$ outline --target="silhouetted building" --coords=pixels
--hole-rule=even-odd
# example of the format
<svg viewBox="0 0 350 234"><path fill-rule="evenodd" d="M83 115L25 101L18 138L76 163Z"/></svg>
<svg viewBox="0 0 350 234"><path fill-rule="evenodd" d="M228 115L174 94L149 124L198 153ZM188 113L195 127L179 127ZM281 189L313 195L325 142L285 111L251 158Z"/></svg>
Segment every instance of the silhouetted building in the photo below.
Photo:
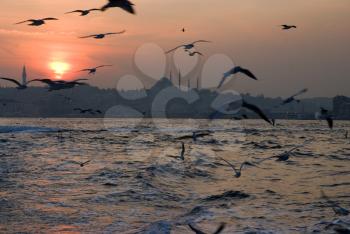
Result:
<svg viewBox="0 0 350 234"><path fill-rule="evenodd" d="M340 119L350 119L350 99L349 97L341 96L336 96L333 100L333 111L335 118Z"/></svg>

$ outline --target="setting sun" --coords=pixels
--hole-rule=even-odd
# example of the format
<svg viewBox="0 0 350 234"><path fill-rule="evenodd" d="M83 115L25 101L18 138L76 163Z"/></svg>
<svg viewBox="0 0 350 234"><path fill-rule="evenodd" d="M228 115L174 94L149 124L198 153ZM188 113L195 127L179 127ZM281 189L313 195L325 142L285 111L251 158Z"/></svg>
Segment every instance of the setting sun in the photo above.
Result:
<svg viewBox="0 0 350 234"><path fill-rule="evenodd" d="M49 65L50 67L53 71L57 79L61 79L64 74L70 69L70 64L64 62L54 61L56 62L51 62Z"/></svg>

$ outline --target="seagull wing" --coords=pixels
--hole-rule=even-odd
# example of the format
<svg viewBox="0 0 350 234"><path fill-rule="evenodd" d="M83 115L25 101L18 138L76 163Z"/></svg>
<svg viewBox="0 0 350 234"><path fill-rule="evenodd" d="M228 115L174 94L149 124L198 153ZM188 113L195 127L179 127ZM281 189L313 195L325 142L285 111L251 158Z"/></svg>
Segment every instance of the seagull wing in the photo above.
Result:
<svg viewBox="0 0 350 234"><path fill-rule="evenodd" d="M213 234L220 234L224 229L226 225L225 223L222 223L218 228Z"/></svg>
<svg viewBox="0 0 350 234"><path fill-rule="evenodd" d="M0 77L0 79L4 80L9 81L16 84L16 85L21 86L22 84L16 80L14 79L8 78Z"/></svg>
<svg viewBox="0 0 350 234"><path fill-rule="evenodd" d="M37 20L33 19L28 19L30 20L27 20L16 23L14 24L20 24L28 22L34 22Z"/></svg>
<svg viewBox="0 0 350 234"><path fill-rule="evenodd" d="M90 71L93 69L83 69L79 71L77 72Z"/></svg>
<svg viewBox="0 0 350 234"><path fill-rule="evenodd" d="M135 14L135 11L133 5L134 7L134 4L127 0L123 1L123 2L120 7L124 10L132 14Z"/></svg>
<svg viewBox="0 0 350 234"><path fill-rule="evenodd" d="M197 234L205 234L205 233L196 228L190 224L188 224L188 225L192 231L196 233Z"/></svg>
<svg viewBox="0 0 350 234"><path fill-rule="evenodd" d="M326 118L326 120L330 129L333 129L333 122L334 124L333 118L329 116L329 117Z"/></svg>
<svg viewBox="0 0 350 234"><path fill-rule="evenodd" d="M104 67L111 66L114 66L112 65L101 65L96 67L94 68L96 69Z"/></svg>
<svg viewBox="0 0 350 234"><path fill-rule="evenodd" d="M242 105L242 107L246 108L256 113L257 114L264 120L270 124L273 125L272 121L265 115L261 109L254 105L248 103L243 100Z"/></svg>
<svg viewBox="0 0 350 234"><path fill-rule="evenodd" d="M239 170L241 171L244 167L245 166L255 166L253 167L257 166L252 163L247 161L246 161L242 163Z"/></svg>
<svg viewBox="0 0 350 234"><path fill-rule="evenodd" d="M94 8L88 10L89 12L94 11L100 11L100 9Z"/></svg>
<svg viewBox="0 0 350 234"><path fill-rule="evenodd" d="M122 34L126 32L126 30L125 30L118 32L106 33L103 35L109 35L118 34Z"/></svg>
<svg viewBox="0 0 350 234"><path fill-rule="evenodd" d="M177 50L177 49L182 47L186 45L181 45L179 46L178 46L166 52L166 54L167 54L173 51Z"/></svg>
<svg viewBox="0 0 350 234"><path fill-rule="evenodd" d="M307 92L309 90L307 88L300 90L300 91L290 97L294 97L293 98Z"/></svg>
<svg viewBox="0 0 350 234"><path fill-rule="evenodd" d="M224 75L219 84L217 87L218 89L221 88L225 81L228 76Z"/></svg>
<svg viewBox="0 0 350 234"><path fill-rule="evenodd" d="M95 35L91 35L80 37L78 38L88 38L98 36L98 34L93 34Z"/></svg>
<svg viewBox="0 0 350 234"><path fill-rule="evenodd" d="M190 44L194 44L202 42L211 43L211 41L203 40L196 40L198 41L194 41L194 42Z"/></svg>
<svg viewBox="0 0 350 234"><path fill-rule="evenodd" d="M236 173L237 173L237 169L234 167L235 166L223 158L220 157L220 159L226 162L235 172Z"/></svg>
<svg viewBox="0 0 350 234"><path fill-rule="evenodd" d="M73 80L69 82L66 83L74 83L75 82L89 80L87 79L75 79L77 80Z"/></svg>
<svg viewBox="0 0 350 234"><path fill-rule="evenodd" d="M255 80L258 80L254 74L250 71L247 69L241 68L240 71L242 73Z"/></svg>
<svg viewBox="0 0 350 234"><path fill-rule="evenodd" d="M64 14L77 13L82 13L85 11L81 10L75 10L73 11L67 12Z"/></svg>
<svg viewBox="0 0 350 234"><path fill-rule="evenodd" d="M46 21L44 20L59 20L57 18L47 17L49 18L44 18L40 20Z"/></svg>
<svg viewBox="0 0 350 234"><path fill-rule="evenodd" d="M50 85L54 85L55 83L55 82L49 79L33 79L35 80L31 80L31 82L37 81Z"/></svg>

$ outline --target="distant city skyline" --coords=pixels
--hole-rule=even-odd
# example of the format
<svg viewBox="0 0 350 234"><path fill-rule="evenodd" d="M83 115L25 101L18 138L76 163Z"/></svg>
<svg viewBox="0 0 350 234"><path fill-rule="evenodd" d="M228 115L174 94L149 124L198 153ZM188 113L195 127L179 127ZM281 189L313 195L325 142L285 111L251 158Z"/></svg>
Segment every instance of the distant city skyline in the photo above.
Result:
<svg viewBox="0 0 350 234"><path fill-rule="evenodd" d="M304 87L310 89L303 97L332 97L338 95L350 95L348 75L350 71L348 64L350 57L349 45L350 35L347 29L350 25L350 2L346 0L332 1L325 0L295 1L260 0L244 1L219 0L214 2L207 0L152 1L134 0L137 15L126 14L120 10L111 10L104 13L92 12L89 16L65 15L66 11L99 7L105 4L104 0L87 1L82 0L51 2L40 0L24 0L20 2L1 0L2 14L0 18L0 76L11 77L21 80L21 67L26 64L29 79L41 77L68 79L87 77L85 73L78 73L79 70L104 64L114 64L111 68L100 70L95 76L89 76L91 84L104 88L115 88L118 80L125 75L134 75L144 80L135 69L134 58L135 50L146 43L155 43L165 51L178 45L200 39L207 39L214 43L199 46L205 60L216 54L225 54L236 63L252 70L260 80L255 83L238 77L231 87L241 93L262 94L269 97L288 96ZM58 17L59 21L53 21L39 28L13 24L23 20L43 17ZM102 41L91 39L78 39L79 36L108 32L115 32L126 29L126 33L108 38ZM282 31L278 25L282 24L296 24L298 28L292 31ZM213 73L213 84L221 78ZM11 86L2 80L0 86ZM198 74L192 78L195 85ZM188 80L184 80L183 86L187 86ZM181 28L187 28L184 33ZM176 74L173 78L175 83Z"/></svg>

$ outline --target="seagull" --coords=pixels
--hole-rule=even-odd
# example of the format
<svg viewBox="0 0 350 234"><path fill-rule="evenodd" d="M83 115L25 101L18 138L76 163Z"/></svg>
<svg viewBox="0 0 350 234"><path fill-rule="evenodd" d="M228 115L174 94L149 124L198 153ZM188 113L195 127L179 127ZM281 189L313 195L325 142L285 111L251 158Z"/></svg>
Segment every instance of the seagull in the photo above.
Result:
<svg viewBox="0 0 350 234"><path fill-rule="evenodd" d="M184 153L185 155L185 146L184 142L181 142L182 147L181 154L180 156L181 160L185 160Z"/></svg>
<svg viewBox="0 0 350 234"><path fill-rule="evenodd" d="M179 48L184 47L185 51L187 51L195 47L195 44L203 42L210 43L210 41L202 40L198 40L196 41L188 44L184 44L176 47L166 52L166 54L167 54L178 49Z"/></svg>
<svg viewBox="0 0 350 234"><path fill-rule="evenodd" d="M91 162L91 160L87 160L89 161L81 162L72 162L78 164L81 166L79 167L83 167L87 164Z"/></svg>
<svg viewBox="0 0 350 234"><path fill-rule="evenodd" d="M49 87L49 91L59 90L64 89L68 89L73 88L77 85L86 85L86 83L80 82L78 81L88 80L86 79L78 79L71 81L65 81L61 80L57 81L56 79L56 81L48 79L35 79L30 82L37 81L47 84Z"/></svg>
<svg viewBox="0 0 350 234"><path fill-rule="evenodd" d="M185 32L186 31L185 28L181 28L183 29L180 31Z"/></svg>
<svg viewBox="0 0 350 234"><path fill-rule="evenodd" d="M126 32L126 30L122 30L124 31L117 32L107 33L99 34L95 34L87 36L79 37L80 38L89 38L102 39L109 35L122 34Z"/></svg>
<svg viewBox="0 0 350 234"><path fill-rule="evenodd" d="M309 90L307 89L302 89L302 90L291 96L284 100L283 101L281 104L282 105L284 105L292 102L295 101L299 103L301 101L294 98L296 97L307 92Z"/></svg>
<svg viewBox="0 0 350 234"><path fill-rule="evenodd" d="M257 80L258 80L254 74L247 69L243 68L239 66L237 66L228 71L223 74L223 77L219 84L217 88L220 88L223 84L227 78L238 73L240 73L244 74L252 79Z"/></svg>
<svg viewBox="0 0 350 234"><path fill-rule="evenodd" d="M252 111L256 113L258 115L264 120L270 124L274 126L274 120L270 120L263 112L260 108L243 100L242 103L242 107Z"/></svg>
<svg viewBox="0 0 350 234"><path fill-rule="evenodd" d="M124 10L132 14L135 14L134 5L133 3L128 0L108 0L108 3L101 8L101 11L105 11L110 8L115 7L119 7Z"/></svg>
<svg viewBox="0 0 350 234"><path fill-rule="evenodd" d="M113 66L111 65L101 65L93 68L89 68L81 70L78 72L88 71L88 74L93 74L94 75L97 71L98 67L99 68L110 66Z"/></svg>
<svg viewBox="0 0 350 234"><path fill-rule="evenodd" d="M18 81L14 79L10 78L0 77L0 79L8 81L13 83L17 85L17 87L16 87L18 90L22 90L28 88L27 85L31 82L33 81L30 81L24 84L22 84Z"/></svg>
<svg viewBox="0 0 350 234"><path fill-rule="evenodd" d="M257 163L260 163L267 160L271 159L276 158L276 161L287 161L289 158L291 153L297 149L298 149L304 146L307 142L304 143L304 144L297 146L293 148L288 151L285 151L284 153L277 155L272 156L261 160Z"/></svg>
<svg viewBox="0 0 350 234"><path fill-rule="evenodd" d="M64 13L67 14L76 13L80 13L80 16L84 16L88 15L91 11L100 11L100 9L92 8L94 9L82 10L76 10Z"/></svg>
<svg viewBox="0 0 350 234"><path fill-rule="evenodd" d="M40 26L46 23L45 22L45 21L50 20L58 20L57 18L53 18L49 17L50 18L36 19L31 19L24 21L16 23L16 24L20 24L28 22L32 22L31 23L27 25L32 26Z"/></svg>
<svg viewBox="0 0 350 234"><path fill-rule="evenodd" d="M255 165L254 164L247 161L243 162L240 166L239 169L236 169L236 167L228 161L220 157L220 159L224 161L234 170L235 174L234 176L237 178L240 178L241 176L241 170L242 170L244 166L257 166Z"/></svg>
<svg viewBox="0 0 350 234"><path fill-rule="evenodd" d="M345 134L345 139L348 139L348 131L346 131Z"/></svg>
<svg viewBox="0 0 350 234"><path fill-rule="evenodd" d="M346 209L340 206L335 202L329 199L329 198L321 189L321 192L322 198L326 199L327 202L331 205L333 210L335 214L342 216L346 216L350 214L349 210Z"/></svg>
<svg viewBox="0 0 350 234"><path fill-rule="evenodd" d="M191 134L193 135L187 135L176 138L180 140L187 139L193 139L191 140L196 141L198 137L203 137L207 136L211 134L210 132L199 132L199 133L195 131Z"/></svg>
<svg viewBox="0 0 350 234"><path fill-rule="evenodd" d="M316 113L316 118L319 119L324 119L326 120L329 127L331 129L333 128L334 122L332 116L330 115L328 110L322 107L320 107L320 109L321 111Z"/></svg>
<svg viewBox="0 0 350 234"><path fill-rule="evenodd" d="M196 233L197 234L206 234L206 233L193 226L192 224L188 224L188 225L192 231ZM213 234L219 234L223 231L225 227L225 223L222 223Z"/></svg>
<svg viewBox="0 0 350 234"><path fill-rule="evenodd" d="M280 25L282 28L282 30L288 30L294 28L296 29L298 27L294 25L287 25L283 24L285 25Z"/></svg>
<svg viewBox="0 0 350 234"><path fill-rule="evenodd" d="M201 56L203 56L203 54L199 52L195 51L196 52L190 52L189 50L189 56L193 56L197 54Z"/></svg>

